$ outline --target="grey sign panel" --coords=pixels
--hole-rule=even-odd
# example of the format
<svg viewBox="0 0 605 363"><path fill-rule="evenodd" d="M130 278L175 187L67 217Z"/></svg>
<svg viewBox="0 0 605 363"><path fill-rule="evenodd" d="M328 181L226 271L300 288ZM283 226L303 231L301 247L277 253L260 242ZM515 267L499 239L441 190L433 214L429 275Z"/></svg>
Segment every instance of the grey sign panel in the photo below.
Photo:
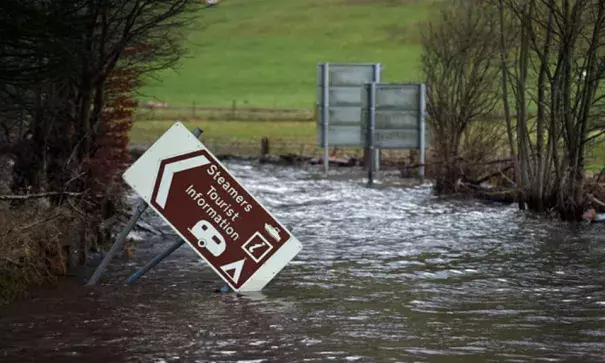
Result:
<svg viewBox="0 0 605 363"><path fill-rule="evenodd" d="M374 64L352 64L348 65L344 64L341 65L337 64L330 64L328 73L330 86L342 86L351 85L360 86L366 83L371 83L374 79Z"/></svg>
<svg viewBox="0 0 605 363"><path fill-rule="evenodd" d="M318 119L318 141L324 148L324 159L328 158L326 152L328 146L347 146L358 147L366 143L361 134L361 126L364 119L363 108L367 102L364 97L363 88L365 84L380 81L380 75L381 69L380 64L357 63L341 64L326 63L319 65L318 70L317 103Z"/></svg>
<svg viewBox="0 0 605 363"><path fill-rule="evenodd" d="M336 126L328 126L328 137L329 145L334 146L358 146L363 144L363 141L361 131L359 125L351 126L343 126L340 125ZM319 140L321 140L323 135L319 129L317 135Z"/></svg>
<svg viewBox="0 0 605 363"><path fill-rule="evenodd" d="M404 129L401 130L393 129L375 130L374 137L375 146L384 149L419 149L419 134L418 130Z"/></svg>
<svg viewBox="0 0 605 363"><path fill-rule="evenodd" d="M354 106L361 107L363 103L361 87L330 87L328 92L329 102L329 106Z"/></svg>
<svg viewBox="0 0 605 363"><path fill-rule="evenodd" d="M375 129L418 129L418 113L413 111L385 110L381 109L377 109L375 112Z"/></svg>
<svg viewBox="0 0 605 363"><path fill-rule="evenodd" d="M356 125L360 125L362 121L362 110L358 107L330 107L328 111L330 123L330 125L338 125L345 124Z"/></svg>
<svg viewBox="0 0 605 363"><path fill-rule="evenodd" d="M426 127L423 114L424 107L421 103L421 90L425 86L417 84L385 84L375 83L366 85L363 92L366 100L366 107L364 105L362 133L365 140L368 128L374 130L373 144L376 148L387 149L417 149L426 147ZM369 96L373 90L374 98ZM419 131L422 127L424 136ZM372 126L368 125L372 121Z"/></svg>
<svg viewBox="0 0 605 363"><path fill-rule="evenodd" d="M377 85L376 90L376 108L393 108L418 111L420 107L419 92L419 85Z"/></svg>

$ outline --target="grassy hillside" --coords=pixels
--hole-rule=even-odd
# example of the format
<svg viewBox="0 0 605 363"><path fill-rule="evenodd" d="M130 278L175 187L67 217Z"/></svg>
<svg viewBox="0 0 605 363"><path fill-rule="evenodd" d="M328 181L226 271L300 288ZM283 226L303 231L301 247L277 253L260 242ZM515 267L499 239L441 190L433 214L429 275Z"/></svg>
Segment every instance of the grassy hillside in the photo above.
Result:
<svg viewBox="0 0 605 363"><path fill-rule="evenodd" d="M231 106L234 100L241 106L311 108L315 101L316 67L319 62L381 62L385 67L382 81L416 81L420 80L418 64L420 50L419 39L419 23L438 8L440 0L222 0L218 6L201 10L198 18L187 39L188 56L181 63L176 71L168 70L159 75L159 81L153 81L141 90L143 99L156 99L175 105L190 105L194 102L200 106Z"/></svg>

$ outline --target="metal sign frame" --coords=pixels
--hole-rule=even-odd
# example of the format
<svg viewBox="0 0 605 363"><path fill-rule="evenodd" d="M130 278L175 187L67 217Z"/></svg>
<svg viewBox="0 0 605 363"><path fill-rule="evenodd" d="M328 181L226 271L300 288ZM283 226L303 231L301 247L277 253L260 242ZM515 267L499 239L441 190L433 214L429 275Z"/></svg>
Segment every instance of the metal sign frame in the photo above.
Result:
<svg viewBox="0 0 605 363"><path fill-rule="evenodd" d="M323 159L324 169L327 174L329 167L329 145L358 147L366 144L361 138L362 133L363 113L362 114L363 105L334 105L329 94L332 92L338 92L339 89L345 88L353 88L359 90L360 101L363 103L362 96L362 91L365 84L369 82L380 82L380 78L383 67L380 63L322 63L318 65L318 86L320 89L317 106L320 110L319 135L319 143L323 150ZM330 111L337 108L344 109L359 109L360 121L358 126L353 123L350 127L358 128L360 138L358 142L330 142ZM359 67L371 68L371 79L366 78L366 82L362 81L358 82L346 82L343 84L332 84L334 83L330 76L330 71L336 68L361 68Z"/></svg>
<svg viewBox="0 0 605 363"><path fill-rule="evenodd" d="M366 147L372 150L379 148L388 149L414 149L419 150L419 177L422 182L424 181L424 175L425 153L427 146L426 99L426 88L425 84L402 83L369 83L364 86L365 97L367 101L367 105L364 109L366 115L365 119ZM386 111L396 116L403 114L414 114L416 118L414 127L406 128L392 128L388 127L382 128L376 125L377 119L376 115L382 111ZM383 144L377 138L377 132L382 130L391 133L396 130L403 132L409 131L416 132L417 138L413 146L402 146L406 141L400 140L400 145L391 146ZM379 100L380 90L399 90L402 94L406 94L406 90L417 89L418 104L407 104L410 106L398 105L396 103L402 100L404 105L408 98L404 97L402 98L394 97L393 100L397 99L397 102L390 104L380 104ZM368 183L372 184L376 167L372 159L368 174Z"/></svg>

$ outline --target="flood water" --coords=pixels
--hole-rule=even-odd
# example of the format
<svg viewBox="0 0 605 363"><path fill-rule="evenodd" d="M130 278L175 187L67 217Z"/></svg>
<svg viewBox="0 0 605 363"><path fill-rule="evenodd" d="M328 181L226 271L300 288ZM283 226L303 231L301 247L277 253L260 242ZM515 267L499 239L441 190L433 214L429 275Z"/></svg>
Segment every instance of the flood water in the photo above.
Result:
<svg viewBox="0 0 605 363"><path fill-rule="evenodd" d="M154 237L142 242L133 259L114 259L107 277L98 287L83 287L74 279L65 279L56 288L40 291L31 299L0 308L0 362L335 362L605 362L605 225L570 225L525 215L513 206L492 205L475 201L457 201L432 197L429 187L366 187L360 178L333 177L329 181L314 174L317 170L225 163L240 180L304 245L303 251L261 293L246 295L216 293L222 282L186 245L132 286L124 286L124 279L175 239ZM167 233L171 230L148 213L144 217Z"/></svg>

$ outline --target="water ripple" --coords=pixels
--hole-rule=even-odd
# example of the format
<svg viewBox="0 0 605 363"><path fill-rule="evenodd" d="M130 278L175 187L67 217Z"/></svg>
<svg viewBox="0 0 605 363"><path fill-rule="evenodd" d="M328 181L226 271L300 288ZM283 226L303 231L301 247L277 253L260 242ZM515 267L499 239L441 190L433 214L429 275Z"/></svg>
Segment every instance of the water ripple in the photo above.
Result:
<svg viewBox="0 0 605 363"><path fill-rule="evenodd" d="M304 243L304 250L263 292L245 295L222 295L211 293L221 282L188 248L182 248L133 286L107 284L94 291L68 285L41 294L40 298L3 308L0 320L6 331L0 331L0 356L15 362L36 358L69 362L195 362L218 361L241 362L350 361L373 362L456 362L605 361L605 237L602 226L573 226L528 216L513 207L435 197L427 187L397 187L385 177L377 188L366 188L363 179L338 169L327 181L314 170L226 163L243 184ZM171 241L143 241L131 265L113 266L112 279L122 279ZM170 229L151 213L145 213L146 220L166 232Z"/></svg>

